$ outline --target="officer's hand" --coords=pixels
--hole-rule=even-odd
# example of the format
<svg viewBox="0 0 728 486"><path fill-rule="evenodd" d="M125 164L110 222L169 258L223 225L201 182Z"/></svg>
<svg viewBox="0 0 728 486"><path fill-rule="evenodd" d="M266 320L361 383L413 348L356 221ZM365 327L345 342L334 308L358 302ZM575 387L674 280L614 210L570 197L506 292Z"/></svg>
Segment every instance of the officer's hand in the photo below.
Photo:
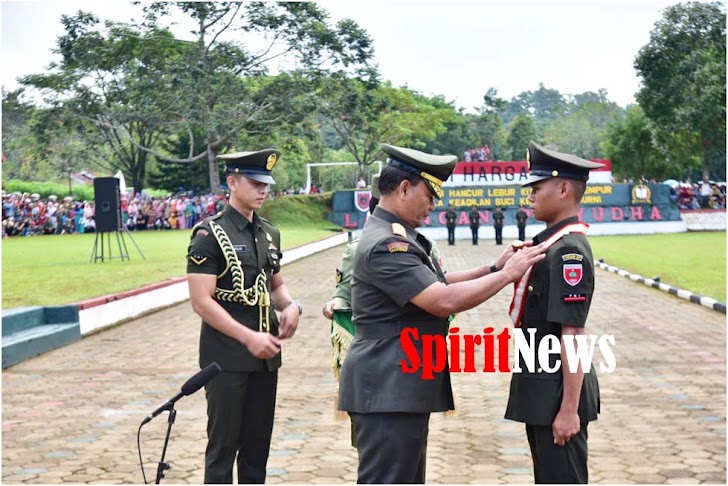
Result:
<svg viewBox="0 0 728 486"><path fill-rule="evenodd" d="M279 338L269 333L255 331L249 339L246 346L251 353L258 359L269 359L280 353L281 346Z"/></svg>
<svg viewBox="0 0 728 486"><path fill-rule="evenodd" d="M296 331L300 314L297 305L291 304L281 311L280 318L279 333L278 337L281 339L292 338Z"/></svg>
<svg viewBox="0 0 728 486"><path fill-rule="evenodd" d="M529 267L539 262L545 258L546 246L542 243L536 246L524 247L516 252L505 264L503 271L507 273L511 281L516 281L523 276Z"/></svg>
<svg viewBox="0 0 728 486"><path fill-rule="evenodd" d="M552 425L552 431L554 439L554 444L560 446L564 446L566 442L580 431L580 420L577 412L567 412L561 409L557 414Z"/></svg>
<svg viewBox="0 0 728 486"><path fill-rule="evenodd" d="M338 309L345 307L345 303L339 298L335 298L327 302L326 302L322 308L322 314L328 319L333 319L333 310Z"/></svg>

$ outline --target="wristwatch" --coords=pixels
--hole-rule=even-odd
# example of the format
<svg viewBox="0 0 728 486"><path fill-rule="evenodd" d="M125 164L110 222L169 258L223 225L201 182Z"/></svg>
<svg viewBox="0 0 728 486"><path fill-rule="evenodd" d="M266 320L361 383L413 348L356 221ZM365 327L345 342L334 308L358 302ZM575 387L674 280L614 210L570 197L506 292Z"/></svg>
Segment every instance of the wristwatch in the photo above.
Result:
<svg viewBox="0 0 728 486"><path fill-rule="evenodd" d="M498 264L494 263L490 266L489 270L491 274L497 272L498 270L497 265Z"/></svg>
<svg viewBox="0 0 728 486"><path fill-rule="evenodd" d="M291 306L289 305L295 304L297 307L299 312L299 316L303 314L303 308L301 303L300 302L300 301L295 300L291 300L287 306L286 307Z"/></svg>

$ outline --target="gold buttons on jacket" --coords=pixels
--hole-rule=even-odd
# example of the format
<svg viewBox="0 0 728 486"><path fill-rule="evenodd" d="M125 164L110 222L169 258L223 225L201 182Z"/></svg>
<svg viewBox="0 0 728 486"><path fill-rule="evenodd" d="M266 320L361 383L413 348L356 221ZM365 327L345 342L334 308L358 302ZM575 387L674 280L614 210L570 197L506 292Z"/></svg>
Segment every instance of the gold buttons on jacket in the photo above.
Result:
<svg viewBox="0 0 728 486"><path fill-rule="evenodd" d="M530 292L533 291L533 286L529 285L528 287L528 291Z"/></svg>

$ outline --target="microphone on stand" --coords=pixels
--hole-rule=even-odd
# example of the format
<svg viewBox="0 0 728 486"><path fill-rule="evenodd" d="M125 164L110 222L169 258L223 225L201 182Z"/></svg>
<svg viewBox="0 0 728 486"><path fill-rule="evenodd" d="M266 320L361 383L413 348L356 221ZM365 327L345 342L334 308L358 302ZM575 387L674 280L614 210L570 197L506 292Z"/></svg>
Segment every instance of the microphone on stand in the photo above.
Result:
<svg viewBox="0 0 728 486"><path fill-rule="evenodd" d="M222 371L220 366L215 362L213 362L185 382L181 387L181 391L161 405L145 418L141 424L142 426L148 423L162 412L170 409L173 404L184 396L188 396L194 393L216 376Z"/></svg>

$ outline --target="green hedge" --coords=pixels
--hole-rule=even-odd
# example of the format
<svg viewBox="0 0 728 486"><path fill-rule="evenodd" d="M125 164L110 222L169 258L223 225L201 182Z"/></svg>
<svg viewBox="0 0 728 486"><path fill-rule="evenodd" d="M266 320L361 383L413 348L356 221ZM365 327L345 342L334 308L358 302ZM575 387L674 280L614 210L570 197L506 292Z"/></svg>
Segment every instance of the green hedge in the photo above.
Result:
<svg viewBox="0 0 728 486"><path fill-rule="evenodd" d="M61 199L69 195L68 189L68 185L52 182L25 181L15 180L2 181L2 188L9 193L17 192L30 194L37 193L44 199L51 195L56 195ZM88 185L74 184L72 187L72 195L75 200L90 201L94 199L95 192L93 185ZM167 197L171 192L159 189L145 189L144 192L149 194L153 197Z"/></svg>
<svg viewBox="0 0 728 486"><path fill-rule="evenodd" d="M311 195L294 195L280 196L274 199L266 200L259 212L259 214L270 221L274 224L295 224L299 225L312 224L319 224L326 219L331 210L333 197L333 193L327 191L327 193Z"/></svg>
<svg viewBox="0 0 728 486"><path fill-rule="evenodd" d="M29 193L27 194L38 193L44 199L51 195L56 195L61 199L69 194L68 185L51 182L41 182L31 181L11 180L7 181L3 180L2 187L5 191L12 193L12 192ZM94 200L94 188L90 185L72 185L72 195L76 200Z"/></svg>

